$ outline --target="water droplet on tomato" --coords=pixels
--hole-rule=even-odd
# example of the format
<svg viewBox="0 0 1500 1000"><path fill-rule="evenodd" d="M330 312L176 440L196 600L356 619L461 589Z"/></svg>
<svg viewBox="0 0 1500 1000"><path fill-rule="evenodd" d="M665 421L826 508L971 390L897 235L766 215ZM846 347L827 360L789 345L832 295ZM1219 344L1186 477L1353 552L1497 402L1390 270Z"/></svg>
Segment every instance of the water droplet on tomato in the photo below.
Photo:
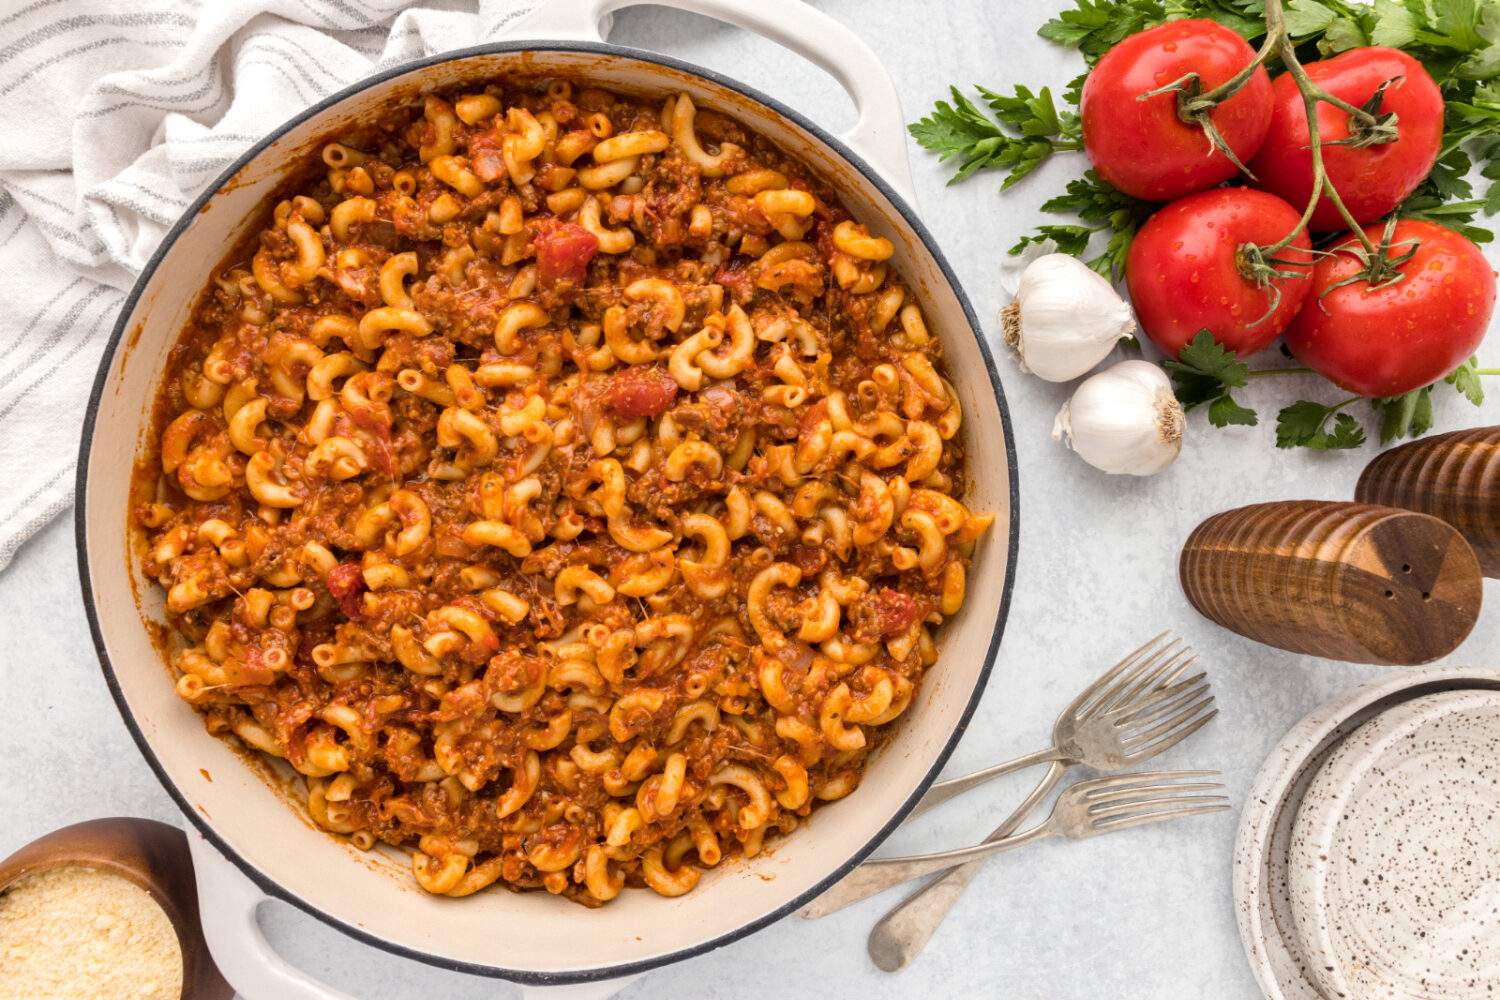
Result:
<svg viewBox="0 0 1500 1000"><path fill-rule="evenodd" d="M1190 279L1190 283L1196 284L1200 282L1200 274L1196 271L1191 274Z"/></svg>

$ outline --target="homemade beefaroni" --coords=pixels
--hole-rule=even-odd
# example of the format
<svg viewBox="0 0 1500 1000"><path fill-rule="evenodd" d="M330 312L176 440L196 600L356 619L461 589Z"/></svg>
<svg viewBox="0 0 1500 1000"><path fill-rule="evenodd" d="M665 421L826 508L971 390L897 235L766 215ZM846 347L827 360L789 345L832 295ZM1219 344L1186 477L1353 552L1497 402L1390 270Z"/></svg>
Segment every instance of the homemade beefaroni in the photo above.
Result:
<svg viewBox="0 0 1500 1000"><path fill-rule="evenodd" d="M273 208L263 230L218 272L172 355L157 403L158 450L146 458L134 518L144 532L145 570L164 587L177 689L214 731L286 761L305 777L310 817L359 846L409 845L416 879L428 891L461 897L497 881L601 904L632 884L681 895L723 857L758 853L766 835L790 831L816 804L854 791L869 755L938 655L931 630L962 605L969 554L993 518L966 510L960 408L918 304L887 264L893 246L858 223L799 165L725 116L699 111L685 94L652 105L563 81L515 82L420 101L322 147L322 164Z"/></svg>

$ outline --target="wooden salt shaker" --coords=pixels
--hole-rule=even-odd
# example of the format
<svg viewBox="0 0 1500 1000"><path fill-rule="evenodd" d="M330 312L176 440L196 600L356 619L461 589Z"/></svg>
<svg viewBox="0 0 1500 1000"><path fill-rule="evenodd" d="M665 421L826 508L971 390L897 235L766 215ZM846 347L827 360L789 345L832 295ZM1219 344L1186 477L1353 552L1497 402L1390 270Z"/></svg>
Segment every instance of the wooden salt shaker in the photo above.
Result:
<svg viewBox="0 0 1500 1000"><path fill-rule="evenodd" d="M1181 553L1179 572L1186 597L1201 614L1242 635L1282 649L1340 660L1389 665L1416 665L1444 656L1464 640L1477 620L1482 596L1482 580L1476 555L1456 529L1436 517L1401 509L1357 503L1317 501L1282 501L1239 508L1211 516L1192 532Z"/></svg>
<svg viewBox="0 0 1500 1000"><path fill-rule="evenodd" d="M1357 501L1382 504L1428 513L1453 525L1472 546L1485 576L1500 577L1500 426L1450 432L1411 442L1377 455L1364 470L1355 489Z"/></svg>

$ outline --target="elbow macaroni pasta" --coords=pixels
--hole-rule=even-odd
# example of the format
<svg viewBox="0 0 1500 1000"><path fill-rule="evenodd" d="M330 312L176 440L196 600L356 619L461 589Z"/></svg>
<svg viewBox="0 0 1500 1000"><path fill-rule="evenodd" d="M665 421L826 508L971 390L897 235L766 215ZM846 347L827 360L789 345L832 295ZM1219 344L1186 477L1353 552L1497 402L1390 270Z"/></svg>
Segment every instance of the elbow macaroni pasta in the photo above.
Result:
<svg viewBox="0 0 1500 1000"><path fill-rule="evenodd" d="M962 608L968 564L992 517L968 510L958 399L943 373L941 347L895 268L893 244L852 218L814 178L760 137L676 94L655 107L564 80L431 96L321 149L322 174L273 209L253 245L234 251L201 300L158 393L155 448L140 465L153 490L133 511L147 573L164 588L179 695L204 715L209 728L301 773L312 820L364 850L379 842L410 850L413 878L427 892L462 897L496 884L602 905L632 886L673 897L692 890L705 870L796 828L818 803L848 795L937 657L934 629Z"/></svg>

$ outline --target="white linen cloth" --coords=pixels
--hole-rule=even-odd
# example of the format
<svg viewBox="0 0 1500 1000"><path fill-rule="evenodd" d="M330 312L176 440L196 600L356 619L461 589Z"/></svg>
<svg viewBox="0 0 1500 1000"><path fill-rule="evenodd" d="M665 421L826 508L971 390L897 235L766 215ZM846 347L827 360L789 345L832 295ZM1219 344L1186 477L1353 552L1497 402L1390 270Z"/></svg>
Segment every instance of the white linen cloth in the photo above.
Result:
<svg viewBox="0 0 1500 1000"><path fill-rule="evenodd" d="M0 0L0 570L24 540L72 504L78 436L97 362L127 291L167 230L200 191L246 148L298 111L371 73L421 56L493 40L536 0L15 0Z"/></svg>

